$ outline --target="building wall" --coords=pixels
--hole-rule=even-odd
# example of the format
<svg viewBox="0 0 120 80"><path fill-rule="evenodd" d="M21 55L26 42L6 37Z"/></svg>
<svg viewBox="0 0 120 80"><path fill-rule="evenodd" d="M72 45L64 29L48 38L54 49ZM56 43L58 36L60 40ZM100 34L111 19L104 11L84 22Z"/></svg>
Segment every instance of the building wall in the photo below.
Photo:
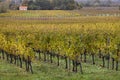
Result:
<svg viewBox="0 0 120 80"><path fill-rule="evenodd" d="M19 10L27 10L27 7L21 7L20 5Z"/></svg>

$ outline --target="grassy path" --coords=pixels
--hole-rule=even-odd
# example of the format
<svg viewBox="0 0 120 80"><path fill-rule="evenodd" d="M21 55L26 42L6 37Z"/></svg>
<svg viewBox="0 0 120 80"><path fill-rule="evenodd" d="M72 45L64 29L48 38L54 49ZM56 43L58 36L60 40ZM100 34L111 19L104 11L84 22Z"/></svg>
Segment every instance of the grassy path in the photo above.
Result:
<svg viewBox="0 0 120 80"><path fill-rule="evenodd" d="M36 61L33 64L34 74L28 73L23 69L21 69L13 64L9 64L8 62L1 60L0 61L0 80L119 80L120 78L120 71L116 72L117 71L110 70L96 66L95 66L88 64L83 64L84 68L83 66L84 73L83 75L78 72L78 73L69 72L66 70L60 67L55 66L57 65L52 65L49 63L40 62Z"/></svg>

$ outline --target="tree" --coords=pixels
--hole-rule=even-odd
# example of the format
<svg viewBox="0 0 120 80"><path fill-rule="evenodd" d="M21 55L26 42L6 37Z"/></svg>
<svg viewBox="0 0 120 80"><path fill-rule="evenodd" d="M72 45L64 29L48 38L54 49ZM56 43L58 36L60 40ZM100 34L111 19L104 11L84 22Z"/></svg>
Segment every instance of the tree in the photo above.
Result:
<svg viewBox="0 0 120 80"><path fill-rule="evenodd" d="M9 4L9 9L14 10L15 10L20 6L14 2L16 1L11 1L10 6Z"/></svg>
<svg viewBox="0 0 120 80"><path fill-rule="evenodd" d="M28 4L28 0L24 0L22 3L23 6L27 6Z"/></svg>
<svg viewBox="0 0 120 80"><path fill-rule="evenodd" d="M95 0L93 4L95 6L99 6L101 4L100 0Z"/></svg>
<svg viewBox="0 0 120 80"><path fill-rule="evenodd" d="M63 10L67 10L80 9L81 8L80 4L79 4L73 0L37 0L33 1L28 1L28 9L32 9L37 10L41 9L44 10L52 10L54 9L57 10L55 9L59 10L59 9Z"/></svg>
<svg viewBox="0 0 120 80"><path fill-rule="evenodd" d="M107 6L110 6L112 2L113 1L109 0L107 2Z"/></svg>
<svg viewBox="0 0 120 80"><path fill-rule="evenodd" d="M0 13L4 13L7 12L7 11L9 7L9 2L8 1L2 2L2 0L0 0Z"/></svg>
<svg viewBox="0 0 120 80"><path fill-rule="evenodd" d="M84 5L88 7L91 6L91 1L88 0Z"/></svg>
<svg viewBox="0 0 120 80"><path fill-rule="evenodd" d="M36 0L36 4L40 7L41 7L42 10L45 10L50 9L50 1L48 0Z"/></svg>
<svg viewBox="0 0 120 80"><path fill-rule="evenodd" d="M37 10L41 9L41 7L36 5L36 3L32 1L29 1L28 4L28 9L31 10Z"/></svg>

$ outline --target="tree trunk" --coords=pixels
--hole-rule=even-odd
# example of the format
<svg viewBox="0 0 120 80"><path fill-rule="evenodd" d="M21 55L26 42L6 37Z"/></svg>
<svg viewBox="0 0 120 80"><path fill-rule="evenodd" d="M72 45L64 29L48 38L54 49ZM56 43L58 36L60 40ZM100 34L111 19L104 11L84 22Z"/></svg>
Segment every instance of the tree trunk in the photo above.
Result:
<svg viewBox="0 0 120 80"><path fill-rule="evenodd" d="M5 59L4 52L2 49L2 59L4 60Z"/></svg>
<svg viewBox="0 0 120 80"><path fill-rule="evenodd" d="M110 59L108 59L108 63L107 67L109 70L109 65Z"/></svg>
<svg viewBox="0 0 120 80"><path fill-rule="evenodd" d="M106 57L107 57L107 68L109 69L110 58L110 54L108 53Z"/></svg>
<svg viewBox="0 0 120 80"><path fill-rule="evenodd" d="M99 58L101 58L102 57L101 50L99 50Z"/></svg>
<svg viewBox="0 0 120 80"><path fill-rule="evenodd" d="M46 53L44 51L44 61L46 61Z"/></svg>
<svg viewBox="0 0 120 80"><path fill-rule="evenodd" d="M16 62L17 66L19 66L19 56L17 56L17 62L16 60L17 64Z"/></svg>
<svg viewBox="0 0 120 80"><path fill-rule="evenodd" d="M80 70L81 74L83 74L82 65L80 61Z"/></svg>
<svg viewBox="0 0 120 80"><path fill-rule="evenodd" d="M39 57L39 61L41 58L40 51L39 53L38 51Z"/></svg>
<svg viewBox="0 0 120 80"><path fill-rule="evenodd" d="M84 53L84 61L86 64L86 50Z"/></svg>
<svg viewBox="0 0 120 80"><path fill-rule="evenodd" d="M19 55L20 67L21 69L22 67L22 60L20 56Z"/></svg>
<svg viewBox="0 0 120 80"><path fill-rule="evenodd" d="M29 56L28 55L27 65L28 63L27 67L27 71L29 71L30 70L33 75L33 68L32 70L31 60Z"/></svg>
<svg viewBox="0 0 120 80"><path fill-rule="evenodd" d="M112 58L112 69L114 69L114 58Z"/></svg>
<svg viewBox="0 0 120 80"><path fill-rule="evenodd" d="M65 67L67 70L68 66L67 57L65 55L65 59L66 67Z"/></svg>
<svg viewBox="0 0 120 80"><path fill-rule="evenodd" d="M52 52L50 55L50 62L53 63L52 56Z"/></svg>
<svg viewBox="0 0 120 80"><path fill-rule="evenodd" d="M116 71L118 71L118 61L116 61Z"/></svg>
<svg viewBox="0 0 120 80"><path fill-rule="evenodd" d="M13 61L12 57L13 57L11 53L10 56L10 63L14 62Z"/></svg>
<svg viewBox="0 0 120 80"><path fill-rule="evenodd" d="M17 56L14 56L14 64L16 64L16 62Z"/></svg>
<svg viewBox="0 0 120 80"><path fill-rule="evenodd" d="M33 74L33 71L31 61L29 61L29 65L27 66L30 66L31 73Z"/></svg>
<svg viewBox="0 0 120 80"><path fill-rule="evenodd" d="M103 66L104 68L105 66L105 60L104 56L102 56Z"/></svg>
<svg viewBox="0 0 120 80"><path fill-rule="evenodd" d="M71 61L69 57L69 71L71 68Z"/></svg>
<svg viewBox="0 0 120 80"><path fill-rule="evenodd" d="M118 71L118 60L116 60L116 71ZM119 48L117 51L117 57L120 55L118 54L119 52Z"/></svg>
<svg viewBox="0 0 120 80"><path fill-rule="evenodd" d="M75 60L75 72L77 72L77 60Z"/></svg>
<svg viewBox="0 0 120 80"><path fill-rule="evenodd" d="M94 66L95 62L95 58L94 60L95 56L96 55L92 54L92 61Z"/></svg>
<svg viewBox="0 0 120 80"><path fill-rule="evenodd" d="M75 63L73 59L72 61L73 67L72 71L74 72L75 70Z"/></svg>
<svg viewBox="0 0 120 80"><path fill-rule="evenodd" d="M28 64L27 69L29 72L29 68L30 58L28 55L27 64Z"/></svg>
<svg viewBox="0 0 120 80"><path fill-rule="evenodd" d="M58 60L57 64L59 67L59 55L57 55L57 62Z"/></svg>
<svg viewBox="0 0 120 80"><path fill-rule="evenodd" d="M29 71L28 68L28 62L29 61L25 60L26 69L27 73Z"/></svg>

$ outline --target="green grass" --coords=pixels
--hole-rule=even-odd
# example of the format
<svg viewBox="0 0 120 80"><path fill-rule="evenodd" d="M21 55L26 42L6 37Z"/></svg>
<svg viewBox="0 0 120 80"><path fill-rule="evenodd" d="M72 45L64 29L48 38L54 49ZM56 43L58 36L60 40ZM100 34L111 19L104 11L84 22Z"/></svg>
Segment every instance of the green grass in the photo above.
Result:
<svg viewBox="0 0 120 80"><path fill-rule="evenodd" d="M102 68L99 66L89 64L85 64L85 63L82 65L83 67L84 74L80 74L80 72L76 73L70 71L69 73L69 71L64 69L64 65L63 67L62 65L58 67L56 64L51 65L53 64L47 62L47 63L40 61L42 62L38 61L35 61L33 64L33 66L34 74L32 74L28 72L25 71L25 69L22 69L18 67L13 64L11 64L3 60L0 60L0 80L119 80L120 78L120 71L109 70L105 68Z"/></svg>

